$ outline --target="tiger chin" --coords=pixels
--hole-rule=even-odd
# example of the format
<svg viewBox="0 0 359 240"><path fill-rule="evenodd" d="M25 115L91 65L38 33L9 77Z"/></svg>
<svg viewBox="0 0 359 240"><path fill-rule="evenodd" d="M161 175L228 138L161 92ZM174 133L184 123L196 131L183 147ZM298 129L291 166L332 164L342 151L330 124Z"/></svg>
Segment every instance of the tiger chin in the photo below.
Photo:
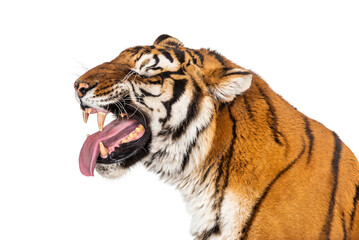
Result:
<svg viewBox="0 0 359 240"><path fill-rule="evenodd" d="M151 46L138 46L124 50L119 56L88 71L75 82L76 97L82 109L85 123L91 114L97 115L99 131L87 137L80 153L79 163L82 174L93 177L95 168L104 177L119 177L135 164L140 163L177 188L182 194L192 217L190 232L196 240L226 239L359 239L359 164L354 155L335 133L299 112L277 94L256 74L235 64L213 50L186 48L179 40L167 35L160 35ZM115 120L104 126L105 119L108 114L115 115Z"/></svg>

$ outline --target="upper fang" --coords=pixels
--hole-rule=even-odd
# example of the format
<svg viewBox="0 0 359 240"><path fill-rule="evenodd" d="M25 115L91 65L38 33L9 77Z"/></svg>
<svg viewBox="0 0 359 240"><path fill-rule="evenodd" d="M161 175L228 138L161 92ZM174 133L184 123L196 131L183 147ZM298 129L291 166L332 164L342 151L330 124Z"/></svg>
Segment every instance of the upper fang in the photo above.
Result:
<svg viewBox="0 0 359 240"><path fill-rule="evenodd" d="M99 130L102 131L103 129L105 120L107 113L103 112L97 112L97 119Z"/></svg>
<svg viewBox="0 0 359 240"><path fill-rule="evenodd" d="M89 117L89 113L85 111L82 112L83 118L84 123L87 123Z"/></svg>

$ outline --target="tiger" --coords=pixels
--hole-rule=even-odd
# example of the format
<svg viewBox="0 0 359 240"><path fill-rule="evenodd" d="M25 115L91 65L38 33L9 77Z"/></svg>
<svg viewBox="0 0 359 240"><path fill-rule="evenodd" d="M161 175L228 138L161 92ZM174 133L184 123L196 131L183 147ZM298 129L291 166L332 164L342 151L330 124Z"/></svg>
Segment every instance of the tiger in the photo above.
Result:
<svg viewBox="0 0 359 240"><path fill-rule="evenodd" d="M192 218L190 232L195 240L234 239L359 239L359 165L357 159L336 133L328 129L322 124L304 115L271 89L259 75L234 63L214 50L202 48L198 49L187 48L176 38L162 34L151 45L131 47L123 51L113 60L94 67L76 80L74 85L76 98L80 105L85 123L91 114L97 114L99 131L89 136L83 145L79 157L80 172L86 176L94 176L94 171L107 178L116 178L122 176L133 166L139 163L168 183L176 187L181 193ZM104 126L107 114L115 115L115 120Z"/></svg>

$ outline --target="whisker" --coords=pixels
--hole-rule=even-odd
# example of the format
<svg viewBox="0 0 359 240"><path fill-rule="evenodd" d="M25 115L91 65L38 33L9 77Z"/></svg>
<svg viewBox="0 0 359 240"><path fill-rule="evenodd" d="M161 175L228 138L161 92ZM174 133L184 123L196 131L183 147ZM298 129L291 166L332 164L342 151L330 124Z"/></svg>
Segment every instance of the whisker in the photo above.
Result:
<svg viewBox="0 0 359 240"><path fill-rule="evenodd" d="M75 59L74 60L87 72L89 70L87 66L81 62Z"/></svg>
<svg viewBox="0 0 359 240"><path fill-rule="evenodd" d="M131 69L129 73L127 74L126 75L121 81L122 82L127 80L134 74L136 74L136 72Z"/></svg>
<svg viewBox="0 0 359 240"><path fill-rule="evenodd" d="M80 75L82 74L71 73L67 73L72 75L78 77L82 76Z"/></svg>
<svg viewBox="0 0 359 240"><path fill-rule="evenodd" d="M128 115L128 113L125 108L122 104L121 102L117 102L122 109L123 109L125 114L126 114L127 117Z"/></svg>
<svg viewBox="0 0 359 240"><path fill-rule="evenodd" d="M131 104L127 103L124 104L130 106L133 108L135 108L135 112L129 117L131 117L138 111L142 116L145 123L147 125L146 119L144 115L139 108L140 107L137 107Z"/></svg>

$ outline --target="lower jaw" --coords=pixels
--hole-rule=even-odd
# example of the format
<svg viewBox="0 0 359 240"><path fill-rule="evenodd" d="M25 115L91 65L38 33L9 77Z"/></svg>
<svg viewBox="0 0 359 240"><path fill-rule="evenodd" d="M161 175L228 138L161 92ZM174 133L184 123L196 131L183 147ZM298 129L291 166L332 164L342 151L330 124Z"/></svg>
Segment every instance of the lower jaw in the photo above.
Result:
<svg viewBox="0 0 359 240"><path fill-rule="evenodd" d="M144 134L137 141L126 143L121 144L115 151L110 154L105 158L99 156L96 162L96 168L97 165L102 166L118 165L119 168L128 168L141 160L148 155L149 149L149 145L151 141L151 136L150 131L146 130Z"/></svg>
<svg viewBox="0 0 359 240"><path fill-rule="evenodd" d="M107 164L97 163L95 168L98 173L102 176L108 178L117 178L123 176L127 171L127 169L122 167L120 164L120 163Z"/></svg>

